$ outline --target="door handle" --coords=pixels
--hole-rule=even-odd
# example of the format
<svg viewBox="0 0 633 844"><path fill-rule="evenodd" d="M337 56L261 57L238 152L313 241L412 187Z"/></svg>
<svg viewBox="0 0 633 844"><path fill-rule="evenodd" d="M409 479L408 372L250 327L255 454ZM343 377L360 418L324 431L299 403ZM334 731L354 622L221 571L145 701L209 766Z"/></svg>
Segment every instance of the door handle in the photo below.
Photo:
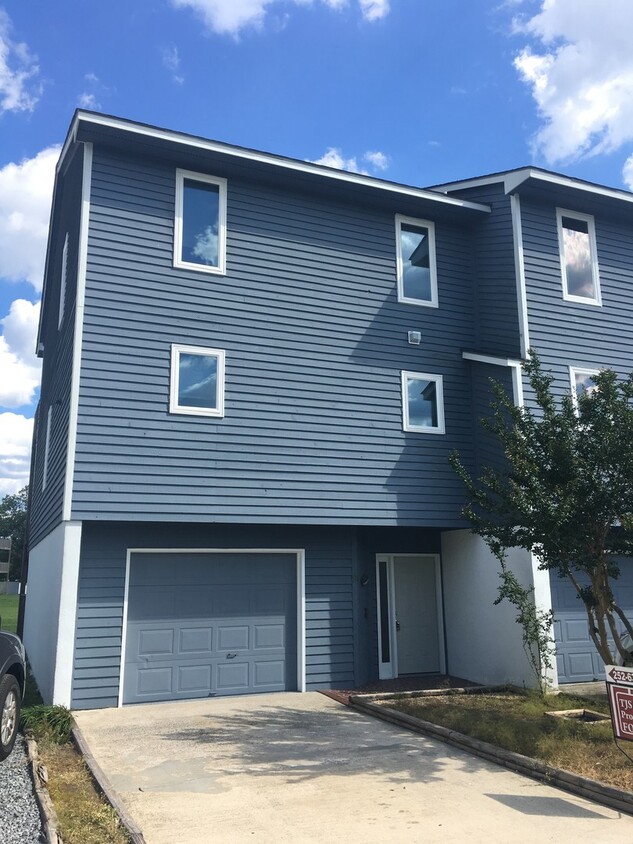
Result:
<svg viewBox="0 0 633 844"><path fill-rule="evenodd" d="M399 620L396 619L396 631L400 631L401 630L401 626Z"/></svg>
<svg viewBox="0 0 633 844"><path fill-rule="evenodd" d="M239 654L235 653L227 653L226 655L226 659L234 659Z"/></svg>

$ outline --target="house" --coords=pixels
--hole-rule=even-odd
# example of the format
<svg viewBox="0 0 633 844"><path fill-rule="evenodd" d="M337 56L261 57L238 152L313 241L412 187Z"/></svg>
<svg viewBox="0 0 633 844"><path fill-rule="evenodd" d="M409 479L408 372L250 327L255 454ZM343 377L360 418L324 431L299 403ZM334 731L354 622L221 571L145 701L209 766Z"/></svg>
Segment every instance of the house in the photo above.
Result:
<svg viewBox="0 0 633 844"><path fill-rule="evenodd" d="M476 421L488 411L491 376L504 383L517 402L530 401L519 365L530 344L538 349L562 394L603 366L633 369L632 195L530 167L424 190L89 112L76 112L58 163L37 351L43 356L43 377L33 456L28 581L24 635L32 667L45 700L81 708L241 693L357 686L372 679L443 671L477 682L532 682L511 606L493 607L498 583L496 562L459 516L464 492L446 460L454 448L473 469L500 457ZM552 580L529 554L516 550L510 560L522 580L534 585L537 605L557 610L558 682L600 677L601 667L587 636L583 612L562 582ZM633 594L633 572L621 587Z"/></svg>

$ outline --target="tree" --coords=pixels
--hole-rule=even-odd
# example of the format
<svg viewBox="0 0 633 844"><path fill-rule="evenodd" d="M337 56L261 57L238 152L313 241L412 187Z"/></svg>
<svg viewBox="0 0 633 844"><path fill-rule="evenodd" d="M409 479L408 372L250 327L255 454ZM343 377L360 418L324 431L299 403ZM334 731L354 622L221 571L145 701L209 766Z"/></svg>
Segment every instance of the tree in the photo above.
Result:
<svg viewBox="0 0 633 844"><path fill-rule="evenodd" d="M517 407L497 382L491 418L482 423L499 440L505 454L505 467L486 467L479 478L473 478L455 453L450 462L467 487L468 502L463 511L474 532L482 537L502 564L508 548L519 547L538 555L541 569L551 570L570 580L586 611L589 634L604 663L613 664L618 654L625 665L633 665L633 656L623 643L618 622L633 639L633 626L616 601L612 583L619 577L621 564L632 565L631 559L621 563L619 558L633 555L633 373L619 382L615 372L606 369L593 377L595 386L583 392L576 401L568 394L557 403L551 388L553 377L543 371L538 357L532 350L524 368L534 395L534 409ZM504 586L502 573L501 599Z"/></svg>
<svg viewBox="0 0 633 844"><path fill-rule="evenodd" d="M26 531L28 492L28 485L15 494L5 496L0 503L0 537L12 538L11 562L9 574L9 580L19 580L21 575L22 558Z"/></svg>

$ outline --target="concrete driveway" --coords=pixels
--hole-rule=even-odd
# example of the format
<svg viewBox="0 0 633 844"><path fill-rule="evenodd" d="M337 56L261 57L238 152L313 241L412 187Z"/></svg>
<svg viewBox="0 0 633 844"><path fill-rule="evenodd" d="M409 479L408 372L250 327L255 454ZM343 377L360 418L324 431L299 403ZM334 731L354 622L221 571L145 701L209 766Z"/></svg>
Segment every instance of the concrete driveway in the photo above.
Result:
<svg viewBox="0 0 633 844"><path fill-rule="evenodd" d="M496 842L576 844L633 841L633 818L535 782L443 744L355 712L318 693L287 693L76 712L75 717L93 754L150 844L218 844L345 841L354 842Z"/></svg>

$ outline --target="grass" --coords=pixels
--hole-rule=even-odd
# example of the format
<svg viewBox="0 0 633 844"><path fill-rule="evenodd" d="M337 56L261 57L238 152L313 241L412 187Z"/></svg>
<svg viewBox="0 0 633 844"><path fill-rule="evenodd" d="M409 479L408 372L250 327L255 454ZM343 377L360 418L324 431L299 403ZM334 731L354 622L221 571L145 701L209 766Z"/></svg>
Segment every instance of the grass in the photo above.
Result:
<svg viewBox="0 0 633 844"><path fill-rule="evenodd" d="M564 694L548 696L544 699L534 693L508 693L490 694L458 694L389 700L385 705L419 718L572 772L626 790L633 791L633 764L615 746L610 721L588 724L565 719L547 717L544 712L569 709L588 709L609 714L606 699L584 698ZM626 747L626 741L623 748L632 756L633 746Z"/></svg>
<svg viewBox="0 0 633 844"><path fill-rule="evenodd" d="M4 631L16 633L17 628L17 623L19 596L15 595L0 595L0 614L1 624L0 629Z"/></svg>

